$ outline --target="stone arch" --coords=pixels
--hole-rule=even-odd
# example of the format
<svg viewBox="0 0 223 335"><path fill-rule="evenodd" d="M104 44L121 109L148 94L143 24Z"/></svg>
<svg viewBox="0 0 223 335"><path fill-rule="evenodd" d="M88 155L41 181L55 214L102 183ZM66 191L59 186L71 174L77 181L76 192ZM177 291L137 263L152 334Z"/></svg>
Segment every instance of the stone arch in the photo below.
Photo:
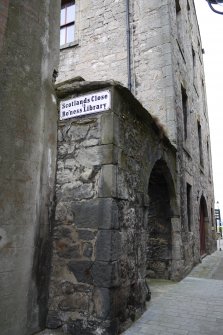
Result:
<svg viewBox="0 0 223 335"><path fill-rule="evenodd" d="M154 165L150 175L148 189L149 200L148 217L148 227L147 250L147 273L148 277L156 278L171 279L172 255L172 226L171 219L174 215L173 206L175 202L175 190L172 176L166 162L162 159L159 159Z"/></svg>
<svg viewBox="0 0 223 335"><path fill-rule="evenodd" d="M200 255L203 256L206 254L207 250L207 233L209 220L208 215L207 204L204 195L202 195L200 199L199 214L199 227L200 245Z"/></svg>

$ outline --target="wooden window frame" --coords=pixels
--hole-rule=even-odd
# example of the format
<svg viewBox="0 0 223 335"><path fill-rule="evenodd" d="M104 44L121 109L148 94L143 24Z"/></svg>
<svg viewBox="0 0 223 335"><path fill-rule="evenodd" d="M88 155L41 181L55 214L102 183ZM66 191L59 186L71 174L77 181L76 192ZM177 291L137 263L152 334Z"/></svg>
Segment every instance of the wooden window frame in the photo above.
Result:
<svg viewBox="0 0 223 335"><path fill-rule="evenodd" d="M73 26L74 29L75 27L75 18L74 16L74 20L69 22L66 22L67 18L67 8L74 4L75 7L75 0L63 0L65 1L61 1L61 10L65 8L65 22L64 24L60 24L60 31L65 28L65 43L60 43L60 47L61 46L71 43L75 41L75 35L74 38L72 41L67 42L67 28Z"/></svg>

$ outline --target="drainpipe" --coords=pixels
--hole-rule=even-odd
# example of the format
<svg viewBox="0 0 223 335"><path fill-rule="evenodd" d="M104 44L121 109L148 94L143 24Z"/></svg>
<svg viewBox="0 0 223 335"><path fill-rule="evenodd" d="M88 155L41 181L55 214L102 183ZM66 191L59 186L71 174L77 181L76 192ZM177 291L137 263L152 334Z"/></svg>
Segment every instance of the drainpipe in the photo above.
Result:
<svg viewBox="0 0 223 335"><path fill-rule="evenodd" d="M131 45L130 40L131 42L130 35L130 8L129 1L131 0L126 0L126 25L127 43L127 64L128 82L128 88L131 92L132 88L132 87L131 76L132 78L131 71Z"/></svg>

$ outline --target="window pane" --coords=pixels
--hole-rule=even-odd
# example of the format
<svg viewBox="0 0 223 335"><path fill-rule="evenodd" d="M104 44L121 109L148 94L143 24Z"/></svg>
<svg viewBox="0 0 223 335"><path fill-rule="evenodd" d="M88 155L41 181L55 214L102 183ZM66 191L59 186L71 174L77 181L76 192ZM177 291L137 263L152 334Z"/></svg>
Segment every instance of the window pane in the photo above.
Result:
<svg viewBox="0 0 223 335"><path fill-rule="evenodd" d="M64 25L65 23L65 13L66 9L64 8L61 9L60 21L60 25Z"/></svg>
<svg viewBox="0 0 223 335"><path fill-rule="evenodd" d="M74 25L70 25L72 26L68 26L67 29L67 34L66 43L70 43L70 42L74 41Z"/></svg>
<svg viewBox="0 0 223 335"><path fill-rule="evenodd" d="M65 43L66 29L67 28L61 28L60 31L60 45L66 44Z"/></svg>
<svg viewBox="0 0 223 335"><path fill-rule="evenodd" d="M67 10L66 15L66 23L74 22L75 20L75 5L74 3L72 4L68 4L66 10Z"/></svg>

